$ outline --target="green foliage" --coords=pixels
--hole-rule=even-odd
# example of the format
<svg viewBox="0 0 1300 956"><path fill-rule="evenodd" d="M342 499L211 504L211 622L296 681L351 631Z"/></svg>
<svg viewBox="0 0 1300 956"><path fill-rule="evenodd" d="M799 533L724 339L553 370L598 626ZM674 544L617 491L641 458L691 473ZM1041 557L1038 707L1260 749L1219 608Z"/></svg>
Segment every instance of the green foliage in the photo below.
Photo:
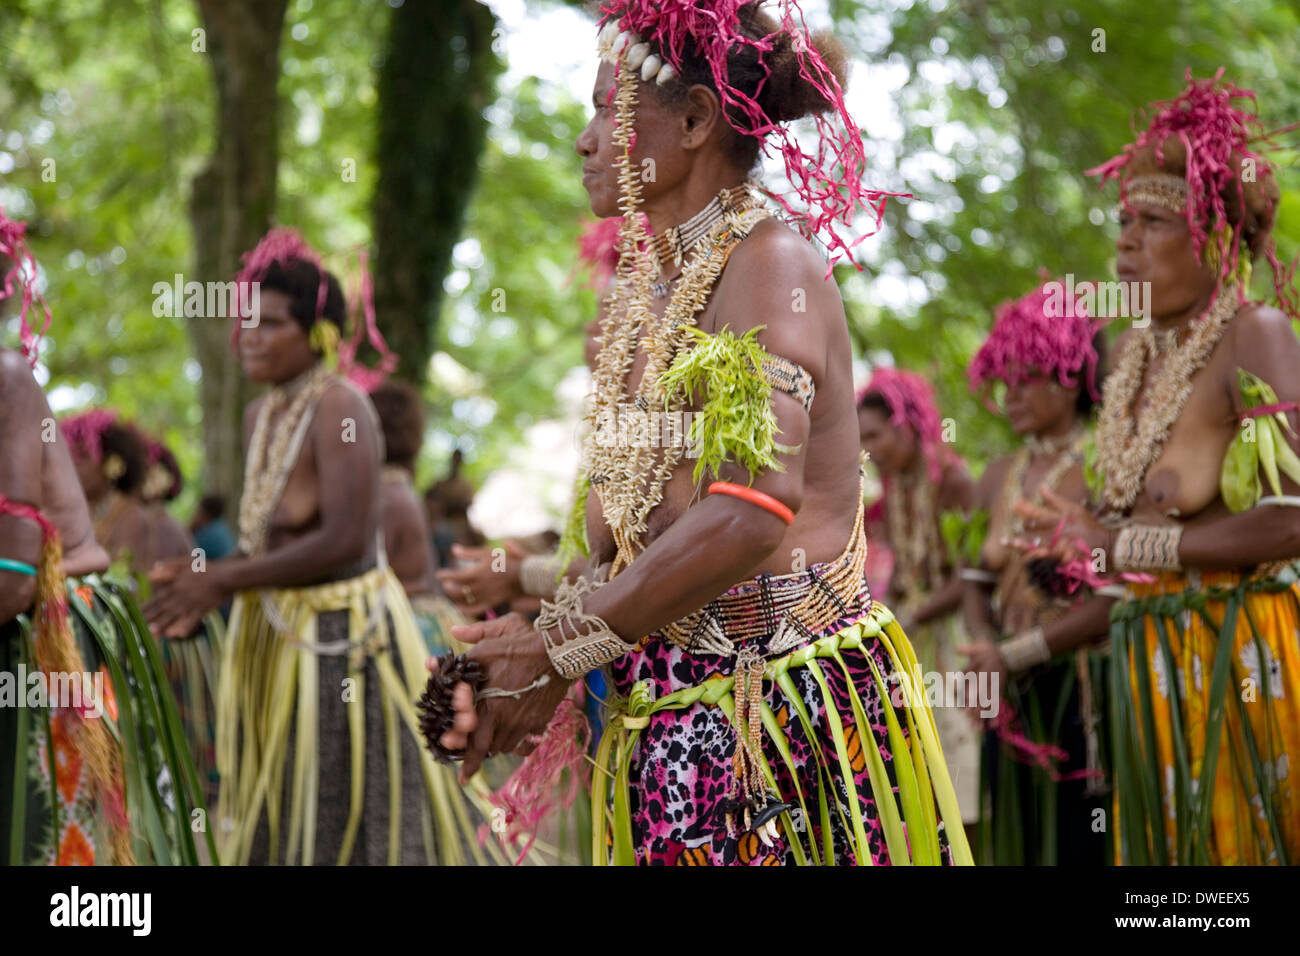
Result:
<svg viewBox="0 0 1300 956"><path fill-rule="evenodd" d="M1220 488L1225 504L1234 514L1255 506L1263 495L1260 471L1262 470L1274 495L1281 495L1280 473L1285 473L1292 481L1300 483L1300 461L1287 440L1287 433L1295 436L1283 411L1253 417L1236 433L1225 454L1220 477ZM1237 374L1244 407L1248 410L1278 404L1278 395L1267 382L1240 367Z"/></svg>
<svg viewBox="0 0 1300 956"><path fill-rule="evenodd" d="M556 386L569 370L582 364L583 329L596 315L596 296L576 280L577 242L583 220L591 218L573 144L586 122L585 109L561 91L530 77L514 90L505 90L488 113L492 124L481 163L479 184L445 284L449 292L437 333L438 348L469 372L469 384L461 388L435 378L427 391L435 406L435 435L427 460L444 457L456 443L466 450L467 473L478 479L508 461L525 428L557 413Z"/></svg>
<svg viewBox="0 0 1300 956"><path fill-rule="evenodd" d="M962 564L971 567L978 567L980 563L980 553L987 536L989 528L990 513L988 509L974 509L968 516L954 511L943 512L940 516L941 533L947 549L950 562L955 566Z"/></svg>
<svg viewBox="0 0 1300 956"><path fill-rule="evenodd" d="M590 557L590 549L587 533L586 506L591 486L590 479L585 475L580 475L576 481L573 500L558 550L562 570L580 555L584 557Z"/></svg>
<svg viewBox="0 0 1300 956"><path fill-rule="evenodd" d="M784 471L774 453L794 451L775 440L777 425L771 405L772 386L762 373L763 362L770 355L756 339L763 326L756 326L738 337L725 327L714 336L690 326L684 330L697 344L679 355L658 381L666 406L681 393L690 401L705 394L704 406L692 419L688 441L690 447L699 451L692 478L698 484L706 470L715 475L724 463L737 463L748 469L751 485L758 472L766 470Z"/></svg>

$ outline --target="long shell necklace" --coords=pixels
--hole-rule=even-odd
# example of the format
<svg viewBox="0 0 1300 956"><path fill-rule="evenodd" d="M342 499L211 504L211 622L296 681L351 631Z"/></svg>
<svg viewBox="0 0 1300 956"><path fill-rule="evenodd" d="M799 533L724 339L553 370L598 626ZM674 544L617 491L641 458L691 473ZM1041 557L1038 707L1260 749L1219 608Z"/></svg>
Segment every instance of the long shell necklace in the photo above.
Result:
<svg viewBox="0 0 1300 956"><path fill-rule="evenodd" d="M308 412L337 376L322 362L287 384L270 388L258 413L246 461L244 491L241 501L239 521L239 543L241 552L248 556L260 553L265 547L269 532L270 520L290 473L296 463L308 420ZM286 409L272 429L270 423L282 407Z"/></svg>
<svg viewBox="0 0 1300 956"><path fill-rule="evenodd" d="M1165 350L1150 326L1137 331L1119 358L1115 372L1109 376L1103 390L1103 404L1097 428L1097 463L1105 478L1102 500L1108 510L1122 514L1131 509L1145 482L1146 473L1159 456L1174 422L1178 419L1190 395L1193 375L1205 365L1239 307L1235 283L1221 287L1211 308L1192 324L1186 342L1174 346L1154 379L1141 408L1132 409L1149 362Z"/></svg>

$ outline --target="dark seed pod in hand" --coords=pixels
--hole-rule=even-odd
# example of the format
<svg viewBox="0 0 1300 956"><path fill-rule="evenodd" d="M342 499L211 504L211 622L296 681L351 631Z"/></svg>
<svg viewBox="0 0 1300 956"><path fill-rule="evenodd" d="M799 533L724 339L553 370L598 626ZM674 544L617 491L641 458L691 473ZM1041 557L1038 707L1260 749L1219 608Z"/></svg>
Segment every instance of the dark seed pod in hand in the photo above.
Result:
<svg viewBox="0 0 1300 956"><path fill-rule="evenodd" d="M452 699L454 689L458 683L468 683L476 695L486 678L480 663L449 652L438 659L438 670L429 677L425 689L416 703L420 727L429 751L442 762L454 762L463 758L463 751L449 751L440 744L441 736L452 728L455 715Z"/></svg>

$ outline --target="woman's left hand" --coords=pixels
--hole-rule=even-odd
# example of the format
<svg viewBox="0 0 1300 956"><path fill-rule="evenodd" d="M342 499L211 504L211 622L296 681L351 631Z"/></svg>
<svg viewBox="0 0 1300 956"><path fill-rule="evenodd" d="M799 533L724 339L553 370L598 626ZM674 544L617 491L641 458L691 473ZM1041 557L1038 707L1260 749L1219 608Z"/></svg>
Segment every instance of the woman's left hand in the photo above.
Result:
<svg viewBox="0 0 1300 956"><path fill-rule="evenodd" d="M1044 505L1036 505L1020 498L1013 507L1024 520L1024 533L1022 537L1008 540L1006 544L1025 552L1031 558L1053 558L1063 563L1079 559L1090 560L1097 549L1107 554L1113 546L1113 532L1097 521L1085 506L1064 498L1050 489L1044 488L1041 493Z"/></svg>
<svg viewBox="0 0 1300 956"><path fill-rule="evenodd" d="M228 598L215 566L209 566L200 571L194 569L189 558L178 558L171 561L157 563L148 576L154 588L154 596L144 608L145 619L151 631L160 636L171 638L184 638L191 634L205 615L219 606Z"/></svg>

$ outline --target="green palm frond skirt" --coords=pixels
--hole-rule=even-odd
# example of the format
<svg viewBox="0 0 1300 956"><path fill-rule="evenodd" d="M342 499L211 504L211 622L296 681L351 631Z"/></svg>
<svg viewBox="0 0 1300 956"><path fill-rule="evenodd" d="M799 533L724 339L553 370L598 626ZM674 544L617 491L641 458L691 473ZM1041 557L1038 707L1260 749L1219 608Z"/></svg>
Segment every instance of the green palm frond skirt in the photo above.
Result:
<svg viewBox="0 0 1300 956"><path fill-rule="evenodd" d="M66 581L69 623L92 687L102 688L97 717L105 721L122 771L124 813L129 825L129 846L133 862L191 866L216 855L202 787L159 651L126 584L116 578L91 575ZM25 697L22 706L0 706L0 859L9 864L101 864L114 862L105 824L106 810L94 795L88 767L84 766L71 739L73 714L45 699ZM30 619L22 616L0 629L0 671L10 675L26 674L29 687L38 673Z"/></svg>
<svg viewBox="0 0 1300 956"><path fill-rule="evenodd" d="M435 763L421 745L414 703L424 683L427 651L405 595L392 570L375 569L357 577L314 587L240 593L235 600L226 637L217 707L218 822L223 863L259 863L367 865L489 863L504 860L495 843L480 844L476 832L487 817L475 789L459 787L452 768Z"/></svg>

